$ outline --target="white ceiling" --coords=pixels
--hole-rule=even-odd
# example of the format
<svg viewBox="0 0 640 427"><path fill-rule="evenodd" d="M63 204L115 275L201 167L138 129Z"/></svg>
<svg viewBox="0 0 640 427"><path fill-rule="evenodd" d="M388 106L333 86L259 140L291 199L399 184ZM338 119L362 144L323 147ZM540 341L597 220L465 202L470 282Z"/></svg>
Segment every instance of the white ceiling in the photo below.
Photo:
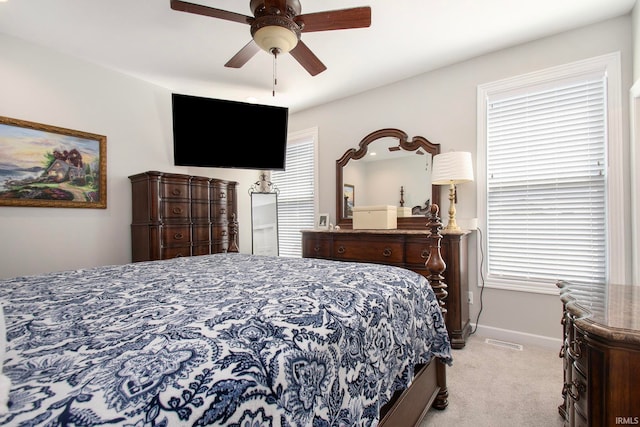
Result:
<svg viewBox="0 0 640 427"><path fill-rule="evenodd" d="M322 73L312 78L289 54L278 57L276 96L272 98L273 58L262 50L240 69L225 68L224 64L250 40L249 25L171 10L169 0L9 0L0 4L0 32L42 45L147 80L175 92L243 101L252 96L260 103L285 106L297 111L388 84L488 52L629 13L636 0L301 0L302 14L360 6L371 6L373 23L370 28L304 33L301 38L328 68ZM249 15L249 0L189 0L195 3Z"/></svg>

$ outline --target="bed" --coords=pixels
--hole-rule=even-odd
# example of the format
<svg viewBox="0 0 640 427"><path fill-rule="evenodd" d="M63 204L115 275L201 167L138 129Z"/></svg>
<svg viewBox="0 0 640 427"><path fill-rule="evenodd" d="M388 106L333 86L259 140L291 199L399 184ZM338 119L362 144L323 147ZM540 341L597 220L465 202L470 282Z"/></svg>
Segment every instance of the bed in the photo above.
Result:
<svg viewBox="0 0 640 427"><path fill-rule="evenodd" d="M7 341L3 372L11 381L8 411L0 417L0 425L78 425L174 426L191 425L260 426L362 426L393 425L402 405L415 406L414 400L406 398L406 389L415 386L421 373L424 377L417 393L422 405L431 405L436 395L446 394L444 366L451 363L451 349L439 301L424 276L398 267L307 258L286 258L227 253L109 266L11 279L0 282L0 299L5 313Z"/></svg>

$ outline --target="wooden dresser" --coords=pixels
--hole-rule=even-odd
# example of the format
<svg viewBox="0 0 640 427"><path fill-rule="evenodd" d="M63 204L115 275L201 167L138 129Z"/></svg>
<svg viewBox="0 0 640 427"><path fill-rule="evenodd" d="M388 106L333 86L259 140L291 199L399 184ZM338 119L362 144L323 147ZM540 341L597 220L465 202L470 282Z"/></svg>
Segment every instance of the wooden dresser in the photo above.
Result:
<svg viewBox="0 0 640 427"><path fill-rule="evenodd" d="M565 282L559 282L563 307L562 320L564 335L560 356L564 362L564 372L563 401L559 408L567 426L611 426L640 424L640 286L624 285L609 285L606 289L598 290Z"/></svg>
<svg viewBox="0 0 640 427"><path fill-rule="evenodd" d="M342 229L338 231L302 230L303 257L323 258L346 261L367 262L394 265L410 269L427 277L429 273L425 266L429 252L428 231L408 229L380 230L364 230ZM446 322L453 348L463 348L470 333L469 306L467 298L468 292L468 283L467 264L469 231L462 234L444 234L441 243L441 253L447 267L443 275L448 286L448 296L444 303L447 309Z"/></svg>
<svg viewBox="0 0 640 427"><path fill-rule="evenodd" d="M130 176L132 187L132 258L133 262L199 255L231 251L237 253L237 183L228 181L196 176L150 171Z"/></svg>

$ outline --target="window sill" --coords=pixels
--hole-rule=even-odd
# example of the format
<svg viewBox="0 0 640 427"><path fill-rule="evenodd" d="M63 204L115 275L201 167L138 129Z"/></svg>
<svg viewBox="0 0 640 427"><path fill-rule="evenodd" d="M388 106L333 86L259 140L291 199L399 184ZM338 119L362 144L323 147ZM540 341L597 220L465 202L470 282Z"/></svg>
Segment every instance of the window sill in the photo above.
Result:
<svg viewBox="0 0 640 427"><path fill-rule="evenodd" d="M490 278L485 280L484 287L487 288L531 293L551 295L559 295L559 290L555 283L530 281L525 281L514 279L508 279Z"/></svg>

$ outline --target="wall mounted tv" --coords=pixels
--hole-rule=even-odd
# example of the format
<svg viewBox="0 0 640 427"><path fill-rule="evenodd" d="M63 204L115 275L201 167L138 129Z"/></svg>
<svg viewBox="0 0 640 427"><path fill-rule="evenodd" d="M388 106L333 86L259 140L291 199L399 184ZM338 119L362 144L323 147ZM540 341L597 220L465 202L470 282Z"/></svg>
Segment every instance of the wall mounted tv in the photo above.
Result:
<svg viewBox="0 0 640 427"><path fill-rule="evenodd" d="M284 170L285 166L288 118L288 108L177 94L173 93L172 100L174 149L174 164L180 166L217 167L265 170Z"/></svg>

